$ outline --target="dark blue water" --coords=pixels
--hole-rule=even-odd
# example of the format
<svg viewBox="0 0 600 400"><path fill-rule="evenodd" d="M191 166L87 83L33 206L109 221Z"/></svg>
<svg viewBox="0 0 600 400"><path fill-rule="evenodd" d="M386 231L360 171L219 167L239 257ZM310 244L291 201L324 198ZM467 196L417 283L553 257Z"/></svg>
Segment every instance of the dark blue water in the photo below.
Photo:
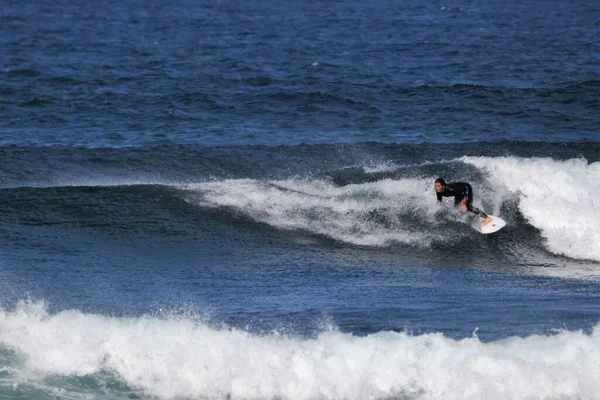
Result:
<svg viewBox="0 0 600 400"><path fill-rule="evenodd" d="M391 399L465 399L598 398L597 355L600 350L600 90L600 5L590 1L482 2L224 1L211 3L124 1L97 2L2 2L0 10L0 397L22 399ZM448 202L437 206L432 182L439 176L473 184L475 205L506 220L507 226L493 235L481 235L473 216L462 215Z"/></svg>

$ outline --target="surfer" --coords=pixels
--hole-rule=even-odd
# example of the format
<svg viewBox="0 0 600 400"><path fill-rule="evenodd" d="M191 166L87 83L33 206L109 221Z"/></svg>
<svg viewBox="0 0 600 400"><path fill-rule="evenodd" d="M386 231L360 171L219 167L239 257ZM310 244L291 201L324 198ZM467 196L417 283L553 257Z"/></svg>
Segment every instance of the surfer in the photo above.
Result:
<svg viewBox="0 0 600 400"><path fill-rule="evenodd" d="M471 186L469 183L459 182L454 182L446 183L443 178L438 178L435 182L434 188L435 188L438 203L442 203L442 197L454 197L454 202L455 206L461 204L460 208L462 212L471 212L485 220L482 225L486 225L493 219L476 207L472 206L473 195Z"/></svg>

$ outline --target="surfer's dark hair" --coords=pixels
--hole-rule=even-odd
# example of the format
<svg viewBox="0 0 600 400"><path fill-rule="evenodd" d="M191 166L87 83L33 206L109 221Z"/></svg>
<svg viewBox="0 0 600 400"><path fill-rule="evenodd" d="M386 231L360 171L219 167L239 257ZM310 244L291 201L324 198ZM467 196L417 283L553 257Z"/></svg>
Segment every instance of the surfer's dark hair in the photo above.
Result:
<svg viewBox="0 0 600 400"><path fill-rule="evenodd" d="M442 178L438 178L435 182L435 183L439 183L443 186L446 186L446 183L444 179Z"/></svg>

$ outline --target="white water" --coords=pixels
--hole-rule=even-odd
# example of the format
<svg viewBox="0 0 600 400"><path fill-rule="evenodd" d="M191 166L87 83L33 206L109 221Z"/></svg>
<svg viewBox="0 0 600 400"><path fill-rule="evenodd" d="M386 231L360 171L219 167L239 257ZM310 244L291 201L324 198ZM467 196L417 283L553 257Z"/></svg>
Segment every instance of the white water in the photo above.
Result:
<svg viewBox="0 0 600 400"><path fill-rule="evenodd" d="M349 243L368 246L381 246L394 242L409 244L419 246L427 246L434 240L446 240L445 236L432 229L424 229L423 222L433 225L438 222L434 214L439 210L431 182L425 179L384 180L372 183L356 184L339 187L325 181L292 179L283 181L272 181L266 182L249 179L238 179L190 185L186 187L199 195L190 200L207 207L229 207L256 220L282 229L303 230L326 236ZM381 223L372 217L373 213L384 218L387 223ZM418 223L402 216L417 217L422 221Z"/></svg>
<svg viewBox="0 0 600 400"><path fill-rule="evenodd" d="M461 161L475 166L487 173L491 186L518 194L520 199L519 208L529 223L539 229L547 241L546 245L549 251L578 259L586 259L600 261L600 162L589 163L584 159L575 159L559 161L548 158L493 157L463 157Z"/></svg>
<svg viewBox="0 0 600 400"><path fill-rule="evenodd" d="M36 383L50 376L81 376L107 371L143 393L167 400L179 396L187 398L224 398L229 394L232 398L257 399L375 399L393 396L424 399L594 399L600 392L600 325L590 334L566 331L550 336L516 337L484 344L475 337L461 340L449 339L440 334L411 335L384 331L363 338L330 330L311 340L278 335L256 336L240 330L216 330L203 323L188 319L139 317L133 318L118 318L82 313L76 310L49 314L43 302L20 302L13 310L0 309L0 345L13 349L23 359L18 365L11 367L13 378L20 383Z"/></svg>

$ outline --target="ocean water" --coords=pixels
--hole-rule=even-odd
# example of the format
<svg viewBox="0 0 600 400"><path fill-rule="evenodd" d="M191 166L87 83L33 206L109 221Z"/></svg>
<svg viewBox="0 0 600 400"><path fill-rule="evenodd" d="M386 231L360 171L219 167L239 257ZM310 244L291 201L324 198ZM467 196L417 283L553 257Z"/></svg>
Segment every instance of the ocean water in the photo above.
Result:
<svg viewBox="0 0 600 400"><path fill-rule="evenodd" d="M213 1L23 1L0 1L0 399L600 399L600 5L595 1L416 1ZM454 210L450 199L438 206L432 184L438 176L473 184L476 206L507 221L507 227L490 236L478 233L473 217Z"/></svg>

